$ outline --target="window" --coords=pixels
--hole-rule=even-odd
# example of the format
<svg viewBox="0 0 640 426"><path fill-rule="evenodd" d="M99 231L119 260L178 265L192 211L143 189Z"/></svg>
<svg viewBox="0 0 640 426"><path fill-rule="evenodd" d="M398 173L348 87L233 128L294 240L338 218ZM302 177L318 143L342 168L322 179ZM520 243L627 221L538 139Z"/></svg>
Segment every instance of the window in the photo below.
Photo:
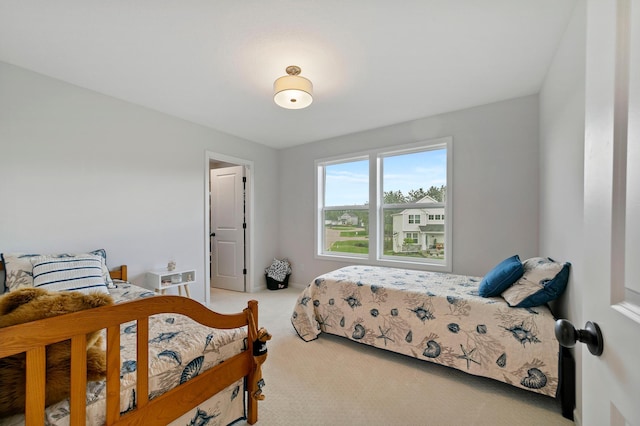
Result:
<svg viewBox="0 0 640 426"><path fill-rule="evenodd" d="M451 224L444 220L446 211L451 209L451 188L448 184L451 180L451 137L416 144L316 161L316 255L320 258L341 259L371 264L394 266L421 264L436 270L451 271Z"/></svg>
<svg viewBox="0 0 640 426"><path fill-rule="evenodd" d="M417 244L418 242L418 233L416 232L408 232L406 233L405 234L405 243Z"/></svg>
<svg viewBox="0 0 640 426"><path fill-rule="evenodd" d="M353 255L366 255L369 251L368 237L369 209L368 205L369 191L369 159L358 158L334 164L328 163L322 167L324 192L322 220L322 252L335 254L346 253Z"/></svg>

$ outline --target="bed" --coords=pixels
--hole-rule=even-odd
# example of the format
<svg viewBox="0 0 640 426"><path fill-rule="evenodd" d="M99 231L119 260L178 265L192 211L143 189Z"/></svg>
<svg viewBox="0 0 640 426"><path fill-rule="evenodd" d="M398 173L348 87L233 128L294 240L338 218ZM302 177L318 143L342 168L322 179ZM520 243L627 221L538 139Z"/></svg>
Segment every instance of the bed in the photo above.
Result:
<svg viewBox="0 0 640 426"><path fill-rule="evenodd" d="M308 342L317 339L321 333L333 334L360 343L391 351L460 370L470 374L491 378L525 390L553 397L566 392L560 400L563 404L563 415L570 418L573 408L570 389L565 385L560 387L560 378L569 373L570 367L561 371L559 364L560 347L554 335L555 319L547 305L530 308L512 308L500 297L480 297L477 292L482 277L477 277L383 267L355 265L344 267L317 277L299 295L291 319L293 326L301 339Z"/></svg>
<svg viewBox="0 0 640 426"><path fill-rule="evenodd" d="M127 282L127 269L124 265L110 272L115 288L108 289L116 304L25 323L0 329L0 359L26 352L26 392L28 396L24 413L1 419L0 424L52 425L65 424L146 424L227 424L246 418L251 425L257 421L257 399L260 371L253 352L253 340L258 322L257 301L250 301L242 312L230 315L213 312L193 300L184 297L159 295ZM45 408L45 345L71 339L71 394L66 400ZM107 371L105 382L87 382L86 334L102 328L105 332Z"/></svg>

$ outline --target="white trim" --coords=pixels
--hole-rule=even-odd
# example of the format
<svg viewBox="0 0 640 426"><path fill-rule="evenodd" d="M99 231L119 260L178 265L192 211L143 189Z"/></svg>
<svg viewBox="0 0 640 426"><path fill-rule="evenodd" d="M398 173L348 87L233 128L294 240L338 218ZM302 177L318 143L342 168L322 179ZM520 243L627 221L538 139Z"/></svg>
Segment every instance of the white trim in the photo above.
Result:
<svg viewBox="0 0 640 426"><path fill-rule="evenodd" d="M247 229L248 233L246 245L247 255L247 273L246 280L247 284L246 289L249 294L254 290L255 263L253 246L254 236L254 228L253 224L254 212L254 161L234 157L206 150L205 153L205 162L204 197L205 203L204 220L205 224L204 253L204 266L205 276L204 280L205 288L205 300L207 307L210 303L211 271L209 258L210 242L210 203L209 199L210 195L210 163L212 160L221 161L244 166L247 172L247 192L246 196L248 208L247 214Z"/></svg>
<svg viewBox="0 0 640 426"><path fill-rule="evenodd" d="M336 261L355 262L376 265L384 265L402 267L425 267L431 270L446 272L452 272L452 223L453 219L452 208L453 168L453 138L449 136L421 141L408 144L364 151L348 154L318 159L314 161L315 191L314 237L315 249L313 258ZM420 261L400 260L396 257L384 256L382 246L378 240L378 235L384 232L383 218L378 214L381 209L383 198L382 178L383 174L382 161L384 157L421 152L426 149L446 149L447 185L447 196L444 203L445 211L445 261L432 263ZM367 256L359 256L355 254L325 254L322 245L323 240L321 227L325 226L322 212L325 188L324 181L325 166L355 161L369 160L369 241L375 241L374 250L370 250ZM375 176L375 186L371 180L371 176ZM371 218L375 218L375 223L371 223Z"/></svg>

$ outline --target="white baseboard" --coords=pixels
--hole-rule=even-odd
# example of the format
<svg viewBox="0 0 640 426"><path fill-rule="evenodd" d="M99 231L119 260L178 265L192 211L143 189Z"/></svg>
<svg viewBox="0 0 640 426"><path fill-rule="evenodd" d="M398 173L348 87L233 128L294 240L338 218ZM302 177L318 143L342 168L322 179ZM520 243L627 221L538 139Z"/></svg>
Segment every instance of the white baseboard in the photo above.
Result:
<svg viewBox="0 0 640 426"><path fill-rule="evenodd" d="M576 410L578 409L574 409L573 412L573 416L575 425L580 426L582 425L580 413Z"/></svg>

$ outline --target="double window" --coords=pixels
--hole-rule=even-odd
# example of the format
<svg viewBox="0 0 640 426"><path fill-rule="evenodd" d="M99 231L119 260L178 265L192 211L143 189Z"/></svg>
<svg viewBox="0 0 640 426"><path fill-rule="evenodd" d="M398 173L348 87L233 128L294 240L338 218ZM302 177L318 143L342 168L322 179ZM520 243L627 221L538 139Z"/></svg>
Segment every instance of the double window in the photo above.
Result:
<svg viewBox="0 0 640 426"><path fill-rule="evenodd" d="M416 244L418 243L418 233L416 232L407 232L405 235L405 242Z"/></svg>
<svg viewBox="0 0 640 426"><path fill-rule="evenodd" d="M443 219L451 207L451 138L442 138L411 145L316 161L317 192L316 197L316 253L318 257L356 261L371 264L406 266L410 264L428 265L432 270L451 271L451 224Z"/></svg>

